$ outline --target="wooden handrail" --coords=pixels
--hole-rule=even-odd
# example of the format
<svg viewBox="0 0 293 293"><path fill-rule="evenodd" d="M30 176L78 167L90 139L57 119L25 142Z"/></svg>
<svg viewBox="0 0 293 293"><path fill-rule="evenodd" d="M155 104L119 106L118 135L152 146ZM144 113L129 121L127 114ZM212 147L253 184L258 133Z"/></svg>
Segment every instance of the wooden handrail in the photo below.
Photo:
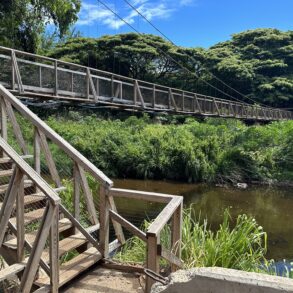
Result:
<svg viewBox="0 0 293 293"><path fill-rule="evenodd" d="M0 147L8 157L10 157L15 164L16 164L18 168L22 170L24 174L28 176L36 185L48 198L49 201L54 205L56 205L60 203L60 199L58 195L46 181L22 158L18 155L12 147L0 136Z"/></svg>
<svg viewBox="0 0 293 293"><path fill-rule="evenodd" d="M183 196L177 196L172 198L172 199L166 206L151 225L149 227L147 231L147 236L152 235L158 236L161 231L171 218L178 207L182 204L183 200Z"/></svg>
<svg viewBox="0 0 293 293"><path fill-rule="evenodd" d="M50 139L71 157L72 160L77 163L81 166L87 171L96 179L105 186L109 187L113 186L113 182L108 177L86 158L78 151L66 141L29 109L18 99L12 94L4 87L0 83L0 95L12 104L17 111L18 111L25 117L46 136Z"/></svg>

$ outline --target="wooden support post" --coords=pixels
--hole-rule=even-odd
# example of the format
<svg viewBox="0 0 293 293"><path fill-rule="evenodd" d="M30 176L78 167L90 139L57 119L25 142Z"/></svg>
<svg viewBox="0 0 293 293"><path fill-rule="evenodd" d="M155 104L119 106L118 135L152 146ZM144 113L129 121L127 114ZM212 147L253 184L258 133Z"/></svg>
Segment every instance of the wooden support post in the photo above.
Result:
<svg viewBox="0 0 293 293"><path fill-rule="evenodd" d="M54 293L58 293L59 285L59 230L58 226L59 222L59 207L57 204L55 207L54 205L54 210L53 219L50 231L50 274L51 292Z"/></svg>
<svg viewBox="0 0 293 293"><path fill-rule="evenodd" d="M11 53L12 61L12 62L16 76L18 85L18 89L19 93L23 93L24 91L24 90L21 77L16 57L15 52L13 49Z"/></svg>
<svg viewBox="0 0 293 293"><path fill-rule="evenodd" d="M43 216L41 224L37 233L35 241L29 258L25 269L23 275L20 286L20 292L26 293L30 293L39 265L40 259L46 243L52 223L54 214L54 208L49 202Z"/></svg>
<svg viewBox="0 0 293 293"><path fill-rule="evenodd" d="M147 233L147 269L151 270L157 273L159 273L159 257L157 251L159 235L158 236L152 235L148 235ZM155 281L153 280L149 277L147 277L146 280L146 293L149 293L151 290L151 288Z"/></svg>
<svg viewBox="0 0 293 293"><path fill-rule="evenodd" d="M153 84L153 92L152 103L152 107L155 108L156 100L156 86L157 85Z"/></svg>
<svg viewBox="0 0 293 293"><path fill-rule="evenodd" d="M28 155L29 152L22 134L21 129L18 123L12 107L10 103L4 99L6 108L7 114L11 122L15 137L24 155Z"/></svg>
<svg viewBox="0 0 293 293"><path fill-rule="evenodd" d="M181 257L181 247L182 227L182 218L183 204L183 200L182 202L179 206L174 213L172 217L172 225L171 229L172 229L171 241L172 241L171 245L171 249L172 249L174 254L180 259ZM177 268L177 266L173 264L171 264L171 270L172 272L176 270Z"/></svg>
<svg viewBox="0 0 293 293"><path fill-rule="evenodd" d="M133 101L135 107L137 104L137 83L135 79L134 84L134 88L133 97L134 95Z"/></svg>
<svg viewBox="0 0 293 293"><path fill-rule="evenodd" d="M74 90L74 81L73 74L71 71L71 91L73 94Z"/></svg>
<svg viewBox="0 0 293 293"><path fill-rule="evenodd" d="M42 87L42 68L43 67L39 66L39 85L41 89Z"/></svg>
<svg viewBox="0 0 293 293"><path fill-rule="evenodd" d="M194 98L196 103L197 108L200 114L201 112L202 114L202 111L198 98L196 94L195 94Z"/></svg>
<svg viewBox="0 0 293 293"><path fill-rule="evenodd" d="M4 200L2 204L2 208L0 210L0 247L2 246L7 227L11 213L12 213L18 192L19 186L22 178L22 174L19 168L15 168L12 176L10 180L8 188L5 194Z"/></svg>
<svg viewBox="0 0 293 293"><path fill-rule="evenodd" d="M74 216L77 221L81 220L80 219L80 178L79 173L78 166L75 162L73 171L74 189Z"/></svg>
<svg viewBox="0 0 293 293"><path fill-rule="evenodd" d="M16 234L17 242L17 261L21 263L24 259L24 253L25 237L24 216L24 178L22 173L22 178L19 185L17 198L16 205L16 216L17 224L16 222L17 230L17 236Z"/></svg>
<svg viewBox="0 0 293 293"><path fill-rule="evenodd" d="M114 80L114 75L111 75L111 98L113 99L115 95L115 87L114 89L115 85Z"/></svg>
<svg viewBox="0 0 293 293"><path fill-rule="evenodd" d="M183 91L182 93L182 110L184 113L185 105L185 95Z"/></svg>
<svg viewBox="0 0 293 293"><path fill-rule="evenodd" d="M90 98L89 94L89 89L91 89L91 91L94 97L94 100L97 101L97 96L96 91L93 80L91 75L90 68L87 68L87 75L88 85L87 83L88 89L87 96L88 100Z"/></svg>
<svg viewBox="0 0 293 293"><path fill-rule="evenodd" d="M36 127L35 126L34 133L34 167L35 171L39 174L41 173L41 160L40 143L40 139L38 131Z"/></svg>
<svg viewBox="0 0 293 293"><path fill-rule="evenodd" d="M59 61L55 60L54 65L54 69L55 85L55 91L54 89L55 93L55 96L58 96L58 62Z"/></svg>
<svg viewBox="0 0 293 293"><path fill-rule="evenodd" d="M53 180L58 188L62 186L60 177L59 176L53 157L48 144L46 136L38 129L38 132L40 140L40 144L43 150L49 170Z"/></svg>
<svg viewBox="0 0 293 293"><path fill-rule="evenodd" d="M168 98L169 104L169 109L171 109L171 105L173 104L174 109L177 113L178 109L178 108L175 101L173 93L171 88L169 88L169 100Z"/></svg>
<svg viewBox="0 0 293 293"><path fill-rule="evenodd" d="M136 91L135 91L139 98L141 103L141 107L144 109L145 109L145 105L143 97L141 91L139 87L138 81L136 80L135 79L136 88L135 86Z"/></svg>
<svg viewBox="0 0 293 293"><path fill-rule="evenodd" d="M13 49L11 52L11 70L12 86L12 90L15 90L15 73L14 62L13 57L14 59L13 53Z"/></svg>
<svg viewBox="0 0 293 293"><path fill-rule="evenodd" d="M5 98L0 96L0 104L1 110L0 108L1 116L1 135L4 140L7 141L7 116L5 104L4 99ZM3 156L4 158L5 154L1 149L1 153L0 154L2 158Z"/></svg>
<svg viewBox="0 0 293 293"><path fill-rule="evenodd" d="M100 84L99 79L97 76L96 83L96 89L97 101L99 99L100 93Z"/></svg>
<svg viewBox="0 0 293 293"><path fill-rule="evenodd" d="M97 217L96 210L93 200L92 194L87 181L86 175L83 168L82 167L78 165L79 176L80 180L81 186L83 190L84 197L86 201L87 209L89 213L91 223L94 225L98 224L99 222Z"/></svg>
<svg viewBox="0 0 293 293"><path fill-rule="evenodd" d="M122 81L119 85L120 90L119 91L119 99L122 100L123 98L123 85Z"/></svg>
<svg viewBox="0 0 293 293"><path fill-rule="evenodd" d="M100 186L100 201L99 218L100 226L99 235L100 251L103 257L103 258L107 258L109 254L109 206L106 196L107 198L106 190L104 186Z"/></svg>
<svg viewBox="0 0 293 293"><path fill-rule="evenodd" d="M122 245L125 243L125 239L122 227L118 222L114 221L112 221L116 236L119 241ZM111 209L113 212L117 213L117 209L112 195L110 194L107 195L108 199L109 205Z"/></svg>

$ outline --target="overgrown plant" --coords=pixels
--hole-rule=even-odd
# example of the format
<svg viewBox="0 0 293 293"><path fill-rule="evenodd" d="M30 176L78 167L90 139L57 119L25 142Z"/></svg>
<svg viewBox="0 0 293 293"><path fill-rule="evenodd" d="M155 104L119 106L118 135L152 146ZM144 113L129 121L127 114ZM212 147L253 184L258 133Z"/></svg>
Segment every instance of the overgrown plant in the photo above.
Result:
<svg viewBox="0 0 293 293"><path fill-rule="evenodd" d="M215 266L250 271L258 272L262 271L261 267L267 262L265 258L267 237L261 226L256 223L255 219L245 214L238 216L234 227L232 228L229 210L225 210L222 223L216 233L209 228L207 220L196 219L192 206L184 211L182 230L182 258L185 268L198 267L211 267ZM144 242L136 237L129 239L121 251L116 257L121 261L144 262L146 258L146 247ZM161 236L161 244L166 247L170 242L170 229L165 228Z"/></svg>

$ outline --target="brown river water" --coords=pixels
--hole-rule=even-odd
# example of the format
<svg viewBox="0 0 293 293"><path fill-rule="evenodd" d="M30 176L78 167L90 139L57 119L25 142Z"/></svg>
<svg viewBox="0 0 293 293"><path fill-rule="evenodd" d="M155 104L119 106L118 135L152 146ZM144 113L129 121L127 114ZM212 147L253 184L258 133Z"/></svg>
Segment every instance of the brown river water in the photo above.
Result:
<svg viewBox="0 0 293 293"><path fill-rule="evenodd" d="M293 189L287 188L260 186L249 187L244 190L233 188L223 188L199 184L189 184L165 181L137 180L130 180L114 179L115 187L164 193L184 196L184 203L186 207L193 203L197 215L201 215L201 219L207 218L212 230L216 230L223 217L223 212L226 208L230 208L230 214L234 220L238 215L245 213L254 217L268 235L268 249L267 258L274 259L277 261L285 259L293 260L293 252ZM121 201L119 205L126 211L130 217L143 219L145 213L153 210L157 210L158 206L140 201L135 202Z"/></svg>

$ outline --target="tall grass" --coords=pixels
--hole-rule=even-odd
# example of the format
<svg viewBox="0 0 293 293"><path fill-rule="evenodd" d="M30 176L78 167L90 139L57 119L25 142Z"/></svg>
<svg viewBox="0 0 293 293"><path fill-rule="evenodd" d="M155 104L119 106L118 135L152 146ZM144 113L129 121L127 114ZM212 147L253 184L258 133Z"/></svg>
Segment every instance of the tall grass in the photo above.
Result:
<svg viewBox="0 0 293 293"><path fill-rule="evenodd" d="M182 258L185 268L198 267L211 267L215 266L250 271L258 272L262 271L261 267L267 262L265 258L267 237L261 226L258 225L254 218L244 215L239 215L233 228L231 225L231 220L228 209L224 212L223 221L216 233L209 228L207 220L196 219L192 205L189 209L185 209L184 213L182 229ZM145 243L137 237L133 237L127 241L121 252L116 256L120 261L145 262L146 250ZM167 243L170 243L170 229L166 228L161 235L161 242L166 247Z"/></svg>

